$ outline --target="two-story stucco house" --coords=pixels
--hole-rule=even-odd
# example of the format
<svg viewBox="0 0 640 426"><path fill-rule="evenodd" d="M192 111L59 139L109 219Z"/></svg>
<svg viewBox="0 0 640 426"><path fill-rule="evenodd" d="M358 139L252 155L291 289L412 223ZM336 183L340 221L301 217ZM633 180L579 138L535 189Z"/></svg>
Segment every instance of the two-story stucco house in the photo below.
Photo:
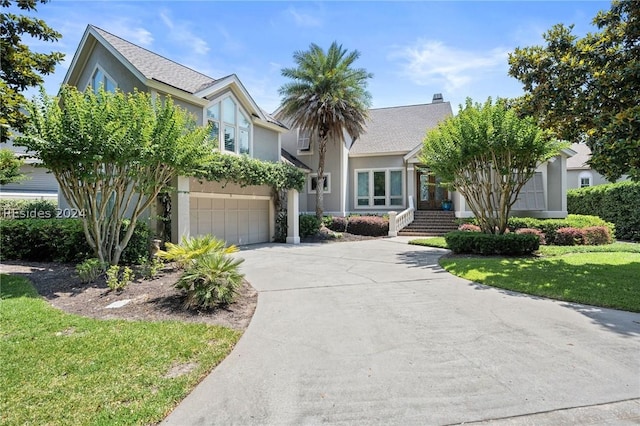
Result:
<svg viewBox="0 0 640 426"><path fill-rule="evenodd" d="M281 136L289 130L257 105L235 74L215 79L159 55L94 26L88 25L63 82L83 90L89 86L96 88L102 85L107 90L119 89L125 92L136 90L149 92L153 98L170 95L175 103L195 115L200 124L212 123L212 136L217 137L220 151L232 155L244 155L270 162L284 161L281 149ZM275 230L274 194L269 186L254 186L242 187L232 184L223 185L217 182L204 182L180 176L175 184L177 190L173 197L171 210L172 240L177 241L184 235L212 234L234 244L248 244L272 241ZM299 242L297 231L297 212L291 207L289 221L295 221L295 226L290 226L288 242ZM297 200L297 191L290 191L290 198Z"/></svg>

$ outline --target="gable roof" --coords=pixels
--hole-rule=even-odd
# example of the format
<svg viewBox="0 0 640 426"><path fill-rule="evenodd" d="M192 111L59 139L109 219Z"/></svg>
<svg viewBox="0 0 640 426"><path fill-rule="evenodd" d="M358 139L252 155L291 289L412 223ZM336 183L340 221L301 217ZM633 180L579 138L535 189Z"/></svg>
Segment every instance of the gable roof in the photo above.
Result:
<svg viewBox="0 0 640 426"><path fill-rule="evenodd" d="M422 143L427 131L435 127L441 121L453 115L450 102L438 102L434 103L373 109L369 110L369 117L365 126L365 132L353 144L348 155L379 155L387 153L406 153L413 150Z"/></svg>
<svg viewBox="0 0 640 426"><path fill-rule="evenodd" d="M567 159L567 170L587 170L591 168L586 162L591 158L591 150L586 144L582 143L573 143L569 148L577 153L573 156Z"/></svg>
<svg viewBox="0 0 640 426"><path fill-rule="evenodd" d="M146 78L150 80L155 80L171 86L191 94L195 93L214 84L217 80L132 43L93 25L89 25L89 29L93 30L115 49L128 62Z"/></svg>

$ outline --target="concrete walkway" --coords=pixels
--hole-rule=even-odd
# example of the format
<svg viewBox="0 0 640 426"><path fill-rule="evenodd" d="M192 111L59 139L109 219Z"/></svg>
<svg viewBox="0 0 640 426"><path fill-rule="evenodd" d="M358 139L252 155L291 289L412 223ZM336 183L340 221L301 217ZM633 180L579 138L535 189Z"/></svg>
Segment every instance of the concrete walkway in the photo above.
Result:
<svg viewBox="0 0 640 426"><path fill-rule="evenodd" d="M249 425L354 424L440 425L492 421L497 424L640 424L640 314L623 312L547 300L481 286L445 273L436 263L442 250L406 245L407 237L356 242L294 246L260 245L240 252L246 277L259 292L258 306L251 324L233 352L165 419L165 425Z"/></svg>

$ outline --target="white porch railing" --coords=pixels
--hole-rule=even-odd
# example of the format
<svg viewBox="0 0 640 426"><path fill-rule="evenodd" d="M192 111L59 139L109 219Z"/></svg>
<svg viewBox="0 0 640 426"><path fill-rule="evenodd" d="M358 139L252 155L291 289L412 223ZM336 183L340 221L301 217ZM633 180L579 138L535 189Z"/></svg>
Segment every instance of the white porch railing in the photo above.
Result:
<svg viewBox="0 0 640 426"><path fill-rule="evenodd" d="M393 211L389 212L389 229L388 236L397 236L399 231L411 223L414 219L414 213L415 209L414 204L413 197L409 195L408 199L409 203L409 207L400 213Z"/></svg>

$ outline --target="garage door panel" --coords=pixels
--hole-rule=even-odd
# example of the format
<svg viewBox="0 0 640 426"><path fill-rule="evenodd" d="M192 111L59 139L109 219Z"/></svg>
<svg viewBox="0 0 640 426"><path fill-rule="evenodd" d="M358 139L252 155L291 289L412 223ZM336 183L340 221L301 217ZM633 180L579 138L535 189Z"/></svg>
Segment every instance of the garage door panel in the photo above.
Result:
<svg viewBox="0 0 640 426"><path fill-rule="evenodd" d="M195 236L210 234L225 240L230 244L249 244L265 242L269 242L269 200L231 199L196 197L192 197L190 201L191 205L190 215L191 223L191 234Z"/></svg>

